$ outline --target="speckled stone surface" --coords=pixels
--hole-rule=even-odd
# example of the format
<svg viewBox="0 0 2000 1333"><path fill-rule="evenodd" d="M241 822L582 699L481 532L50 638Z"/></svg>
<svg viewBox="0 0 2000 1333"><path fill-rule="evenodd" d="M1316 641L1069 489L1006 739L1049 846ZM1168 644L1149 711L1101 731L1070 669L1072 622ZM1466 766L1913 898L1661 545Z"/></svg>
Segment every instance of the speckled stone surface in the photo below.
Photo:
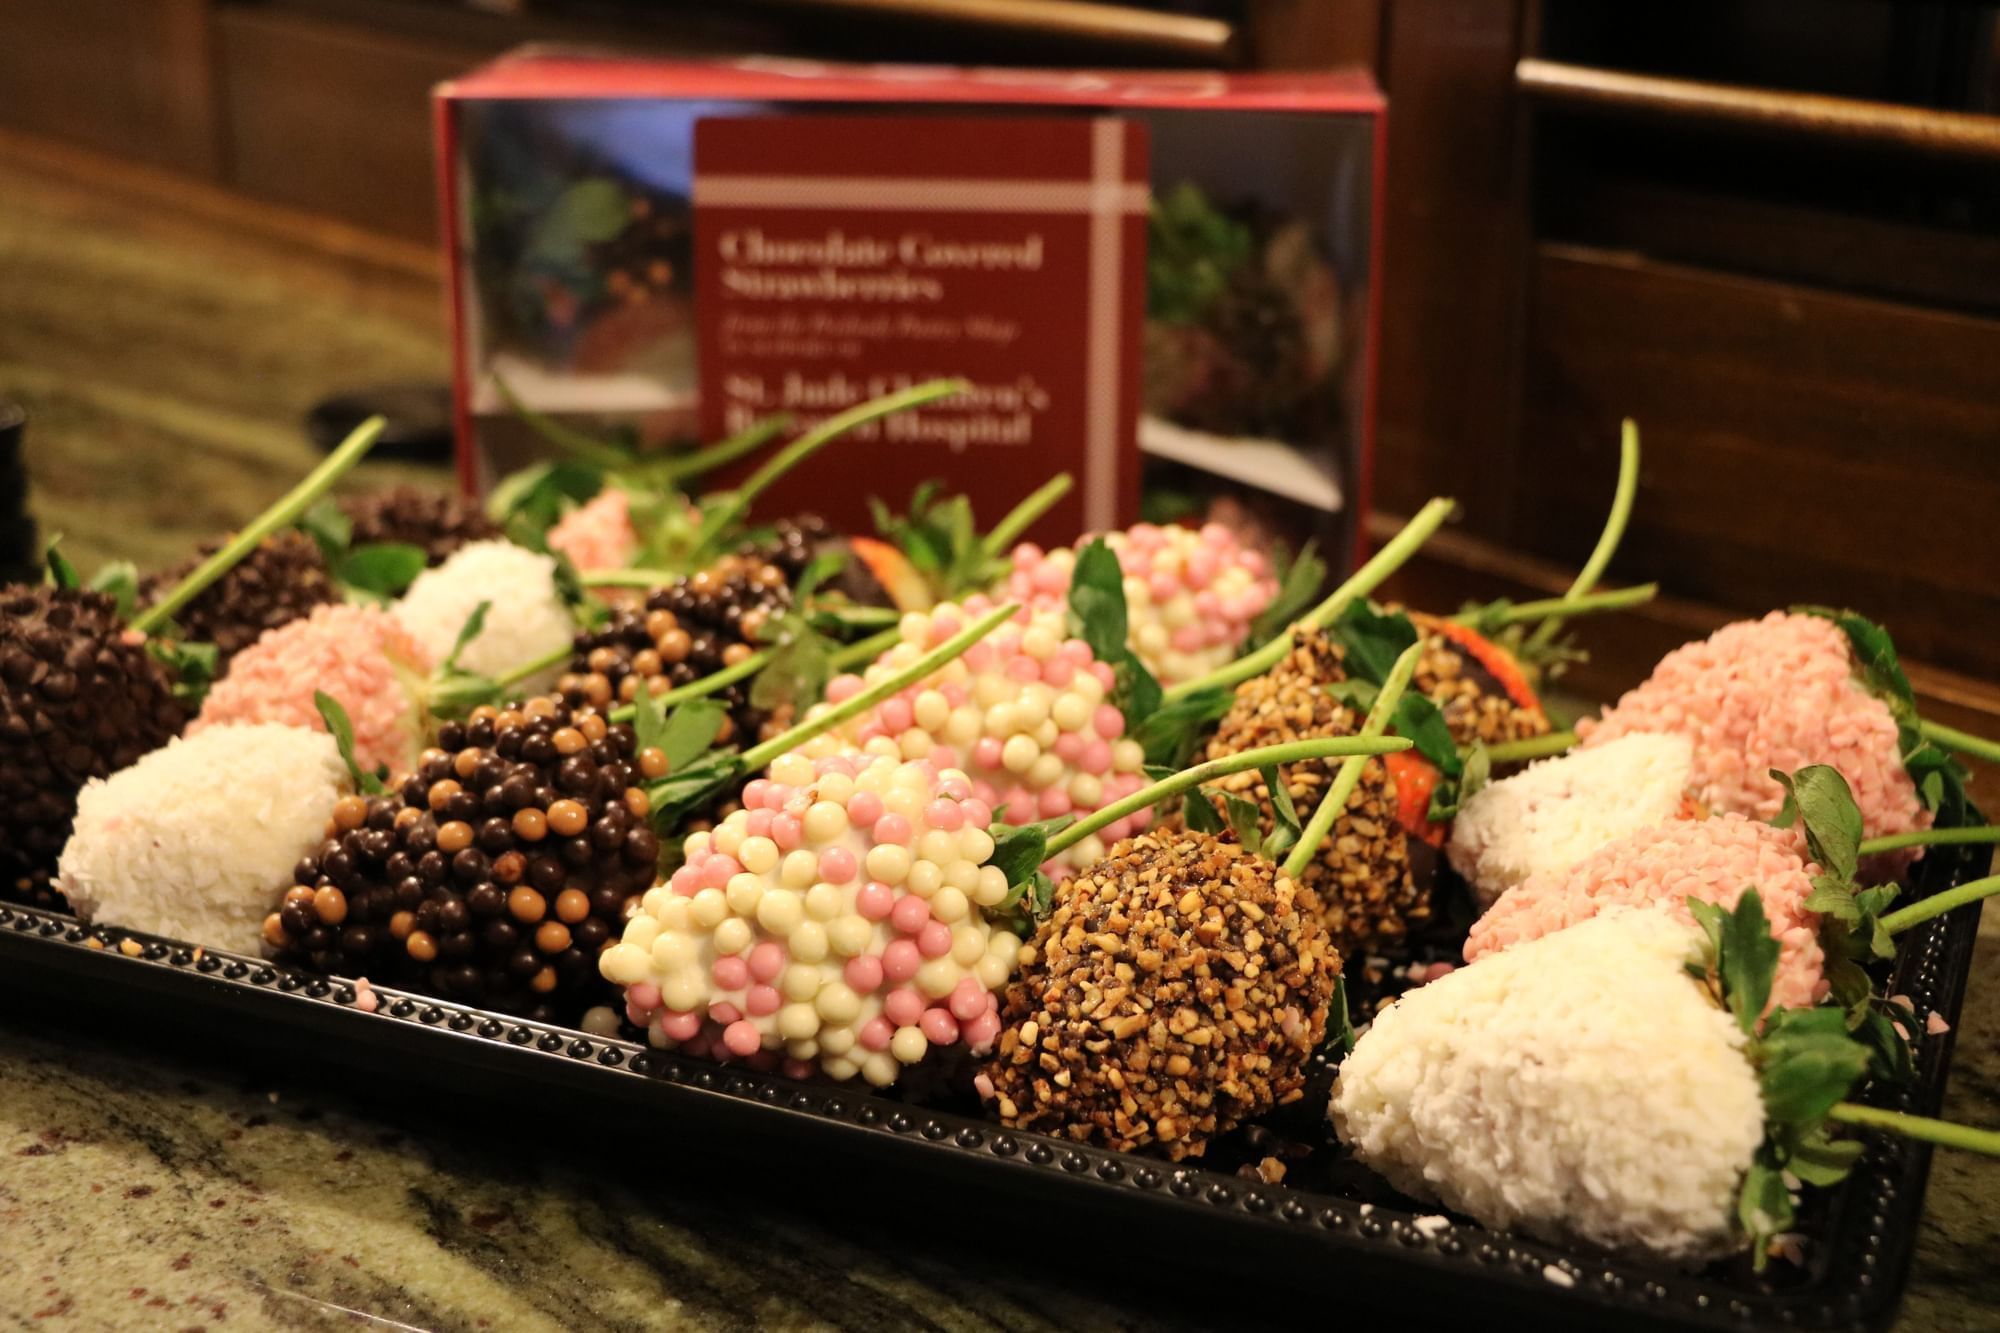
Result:
<svg viewBox="0 0 2000 1333"><path fill-rule="evenodd" d="M1241 1325L1226 1305L1203 1305L1188 1284L1039 1252L1030 1236L1003 1238L993 1258L970 1262L940 1237L953 1224L980 1235L979 1211L888 1226L788 1204L783 1173L747 1186L679 1181L666 1135L650 1158L665 1166L622 1185L607 1184L612 1151L584 1124L473 1131L422 1106L348 1101L318 1080L271 1078L152 1052L142 1016L119 1039L82 1036L43 1011L0 1005L0 1325L30 1329L492 1329L759 1328L1092 1329ZM302 412L325 392L365 383L441 377L446 366L436 293L421 282L369 276L295 248L106 200L85 187L43 179L0 160L0 394L27 402L36 511L85 571L114 556L162 565L261 507L317 458L297 429ZM2000 1327L2000 1163L1940 1152L1933 1172L1913 1282L1898 1326L1913 1333ZM1982 941L1945 1113L1971 1123L2000 1126L2000 908ZM410 474L408 467L367 464L359 483ZM1367 1325L1410 1326L1389 1314Z"/></svg>

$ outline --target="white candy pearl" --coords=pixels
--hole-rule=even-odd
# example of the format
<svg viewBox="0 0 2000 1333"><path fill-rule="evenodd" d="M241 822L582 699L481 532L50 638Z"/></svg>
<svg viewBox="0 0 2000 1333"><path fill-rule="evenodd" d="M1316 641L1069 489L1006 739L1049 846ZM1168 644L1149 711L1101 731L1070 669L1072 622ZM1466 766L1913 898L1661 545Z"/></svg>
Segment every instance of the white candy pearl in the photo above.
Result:
<svg viewBox="0 0 2000 1333"><path fill-rule="evenodd" d="M934 918L947 924L952 924L964 919L969 909L969 902L964 892L951 886L937 890L930 902L930 911Z"/></svg>
<svg viewBox="0 0 2000 1333"><path fill-rule="evenodd" d="M919 693L913 703L913 712L917 725L933 732L939 730L950 716L952 711L949 702L943 694L936 690L926 690Z"/></svg>
<svg viewBox="0 0 2000 1333"><path fill-rule="evenodd" d="M818 1041L821 1051L828 1055L837 1057L846 1055L856 1045L857 1037L855 1029L848 1026L822 1027L818 1035ZM857 999L857 1013L859 1007Z"/></svg>
<svg viewBox="0 0 2000 1333"><path fill-rule="evenodd" d="M733 918L722 923L714 930L713 939L717 953L723 955L737 955L748 949L754 941L755 933L748 920L740 918Z"/></svg>
<svg viewBox="0 0 2000 1333"><path fill-rule="evenodd" d="M1138 772L1144 765L1144 748L1137 741L1127 738L1122 738L1113 744L1113 762L1116 770L1122 772Z"/></svg>
<svg viewBox="0 0 2000 1333"><path fill-rule="evenodd" d="M780 976L780 989L787 999L794 1002L805 1002L814 998L821 986L822 978L818 968L802 963L793 963L786 967Z"/></svg>
<svg viewBox="0 0 2000 1333"><path fill-rule="evenodd" d="M745 833L742 823L733 819L715 829L712 841L714 849L722 854L734 857L738 852Z"/></svg>
<svg viewBox="0 0 2000 1333"><path fill-rule="evenodd" d="M865 860L868 877L893 887L901 885L908 875L912 860L909 849L895 844L880 844L870 849Z"/></svg>
<svg viewBox="0 0 2000 1333"><path fill-rule="evenodd" d="M731 877L725 891L729 908L740 916L747 917L754 915L765 893L765 879L760 875L744 872Z"/></svg>
<svg viewBox="0 0 2000 1333"><path fill-rule="evenodd" d="M813 1004L800 1002L786 1005L779 1009L775 1016L775 1026L779 1035L789 1040L800 1040L814 1037L821 1024Z"/></svg>
<svg viewBox="0 0 2000 1333"><path fill-rule="evenodd" d="M789 935L799 926L804 916L803 904L799 895L788 890L774 889L767 892L756 906L756 917L760 926L769 933L781 936Z"/></svg>
<svg viewBox="0 0 2000 1333"><path fill-rule="evenodd" d="M971 895L975 903L982 907L994 907L1004 900L1009 888L1005 873L997 866L978 867L977 885L971 889Z"/></svg>
<svg viewBox="0 0 2000 1333"><path fill-rule="evenodd" d="M605 951L599 961L600 974L617 985L633 985L644 979L649 971L649 959L644 948L628 943L622 943Z"/></svg>
<svg viewBox="0 0 2000 1333"><path fill-rule="evenodd" d="M994 849L994 842L987 830L980 828L965 828L959 834L959 850L964 857L978 864L983 864L992 856Z"/></svg>
<svg viewBox="0 0 2000 1333"><path fill-rule="evenodd" d="M720 889L704 888L694 895L690 905L690 913L695 923L705 929L712 929L728 916L729 908L725 895Z"/></svg>
<svg viewBox="0 0 2000 1333"><path fill-rule="evenodd" d="M807 916L813 920L821 922L831 921L841 912L847 897L837 886L821 881L812 886L805 895L804 905Z"/></svg>
<svg viewBox="0 0 2000 1333"><path fill-rule="evenodd" d="M941 999L949 994L963 974L963 970L948 955L928 960L918 969L914 978L917 988L931 999Z"/></svg>
<svg viewBox="0 0 2000 1333"><path fill-rule="evenodd" d="M886 1087L894 1083L900 1072L900 1065L892 1054L886 1051L878 1051L870 1054L862 1063L860 1071L864 1079L873 1086Z"/></svg>
<svg viewBox="0 0 2000 1333"><path fill-rule="evenodd" d="M786 855L780 868L780 880L786 887L799 890L807 889L818 880L818 858L811 852L800 848Z"/></svg>
<svg viewBox="0 0 2000 1333"><path fill-rule="evenodd" d="M1017 774L1026 772L1040 755L1040 749L1031 738L1025 735L1016 734L1007 738L1002 751L1002 766L1009 771Z"/></svg>
<svg viewBox="0 0 2000 1333"><path fill-rule="evenodd" d="M691 962L695 955L695 947L692 937L686 934L675 932L660 935L652 945L651 956L655 967L663 972L670 972L680 968Z"/></svg>
<svg viewBox="0 0 2000 1333"><path fill-rule="evenodd" d="M649 950L660 932L661 927L657 921L650 916L635 916L627 926L622 941L641 950Z"/></svg>
<svg viewBox="0 0 2000 1333"><path fill-rule="evenodd" d="M988 708L984 717L984 735L998 739L1009 736L1015 729L1015 711L1010 703L999 703Z"/></svg>
<svg viewBox="0 0 2000 1333"><path fill-rule="evenodd" d="M1033 789L1038 790L1045 789L1059 782L1065 775L1066 767L1058 756L1045 752L1038 757L1030 767L1026 775L1027 784Z"/></svg>
<svg viewBox="0 0 2000 1333"><path fill-rule="evenodd" d="M949 956L962 967L971 969L986 955L988 948L987 932L976 925L968 924L956 927L952 933L952 947Z"/></svg>
<svg viewBox="0 0 2000 1333"><path fill-rule="evenodd" d="M1092 707L1081 696L1073 692L1065 692L1055 701L1050 714L1062 731L1079 732L1089 725L1092 719Z"/></svg>
<svg viewBox="0 0 2000 1333"><path fill-rule="evenodd" d="M912 865L903 886L919 897L929 898L938 892L943 881L943 874L935 860L917 860Z"/></svg>
<svg viewBox="0 0 2000 1333"><path fill-rule="evenodd" d="M850 914L839 917L828 926L828 940L833 951L843 957L853 957L865 952L872 939L874 925L858 914Z"/></svg>
<svg viewBox="0 0 2000 1333"><path fill-rule="evenodd" d="M951 861L944 874L945 883L962 893L969 893L976 888L979 881L980 867L977 863L960 857Z"/></svg>
<svg viewBox="0 0 2000 1333"><path fill-rule="evenodd" d="M830 1078L842 1081L853 1078L860 1071L860 1066L844 1055L837 1055L823 1060L821 1064L822 1071ZM826 1045L823 1038L822 1045Z"/></svg>
<svg viewBox="0 0 2000 1333"><path fill-rule="evenodd" d="M973 973L982 987L990 991L997 991L1006 983L1014 970L1010 962L989 953L973 965Z"/></svg>
<svg viewBox="0 0 2000 1333"><path fill-rule="evenodd" d="M905 760L916 761L926 758L936 746L931 734L920 728L914 726L901 733L897 739L900 752Z"/></svg>
<svg viewBox="0 0 2000 1333"><path fill-rule="evenodd" d="M1086 773L1079 773L1070 780L1069 791L1072 802L1077 806L1092 809L1098 806L1102 798L1102 784L1100 779L1094 775Z"/></svg>
<svg viewBox="0 0 2000 1333"><path fill-rule="evenodd" d="M771 763L768 772L771 779L784 785L797 787L809 784L816 776L813 763L809 758L795 751L781 756Z"/></svg>
<svg viewBox="0 0 2000 1333"><path fill-rule="evenodd" d="M903 1064L914 1064L920 1061L927 1052L929 1043L920 1029L915 1026L898 1028L891 1040L890 1052L896 1060Z"/></svg>
<svg viewBox="0 0 2000 1333"><path fill-rule="evenodd" d="M821 777L817 784L817 792L820 800L831 803L843 809L855 790L854 779L843 773L833 772Z"/></svg>
<svg viewBox="0 0 2000 1333"><path fill-rule="evenodd" d="M851 1024L860 1014L862 1003L860 996L844 983L834 982L824 987L815 998L814 1006L818 1013L828 1024Z"/></svg>
<svg viewBox="0 0 2000 1333"><path fill-rule="evenodd" d="M768 874L779 865L780 855L777 844L767 837L751 836L742 840L735 855L746 871L759 875Z"/></svg>
<svg viewBox="0 0 2000 1333"><path fill-rule="evenodd" d="M848 817L844 806L823 798L810 806L803 820L803 829L806 837L816 843L827 843L840 836L847 829Z"/></svg>
<svg viewBox="0 0 2000 1333"><path fill-rule="evenodd" d="M791 931L788 942L791 955L803 963L818 963L826 957L829 946L826 928L818 922L805 921Z"/></svg>

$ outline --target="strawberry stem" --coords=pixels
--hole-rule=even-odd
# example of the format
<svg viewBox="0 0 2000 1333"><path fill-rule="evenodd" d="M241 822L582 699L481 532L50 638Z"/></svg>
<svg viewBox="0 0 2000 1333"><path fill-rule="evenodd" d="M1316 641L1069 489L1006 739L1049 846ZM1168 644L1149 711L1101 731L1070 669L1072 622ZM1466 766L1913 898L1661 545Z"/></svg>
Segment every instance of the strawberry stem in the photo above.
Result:
<svg viewBox="0 0 2000 1333"><path fill-rule="evenodd" d="M2000 1132L1979 1129L1942 1120L1845 1102L1834 1104L1828 1112L1828 1119L1859 1126L1883 1130L1908 1138L1991 1156L2000 1156Z"/></svg>
<svg viewBox="0 0 2000 1333"><path fill-rule="evenodd" d="M1519 762L1564 753L1579 743L1575 731L1557 731L1542 735L1486 746L1486 752L1490 761L1495 764ZM1468 747L1461 754L1470 754Z"/></svg>
<svg viewBox="0 0 2000 1333"><path fill-rule="evenodd" d="M687 563L694 569L703 566L714 553L712 548L749 510L756 497L787 472L826 445L853 430L879 418L963 392L970 386L968 381L957 378L932 380L864 402L821 422L764 463L755 473L731 494L721 509L704 521L704 535Z"/></svg>
<svg viewBox="0 0 2000 1333"><path fill-rule="evenodd" d="M2000 825L1949 828L1935 828L1862 840L1858 847L1859 854L1864 856L1918 846L1958 845L2000 842Z"/></svg>
<svg viewBox="0 0 2000 1333"><path fill-rule="evenodd" d="M665 486L677 486L682 481L711 471L752 452L790 428L795 420L789 413L781 413L755 422L738 434L685 455L668 458L659 470L659 482Z"/></svg>
<svg viewBox="0 0 2000 1333"><path fill-rule="evenodd" d="M557 447L598 468L615 470L628 466L633 460L617 447L575 429L527 405L501 376L493 375L490 380L504 403L529 428Z"/></svg>
<svg viewBox="0 0 2000 1333"><path fill-rule="evenodd" d="M1657 595L1659 586L1656 582L1622 589L1524 602L1512 605L1494 619L1501 626L1525 623L1557 615L1570 616L1627 609L1650 601ZM1476 610L1451 617L1457 623L1476 627L1487 621Z"/></svg>
<svg viewBox="0 0 2000 1333"><path fill-rule="evenodd" d="M1072 489L1074 483L1070 473L1059 473L1024 499L995 526L982 541L982 550L989 559L1002 555L1023 532Z"/></svg>
<svg viewBox="0 0 2000 1333"><path fill-rule="evenodd" d="M1332 782L1282 866L1283 873L1296 880L1311 863L1319 847L1344 811L1370 757L1356 754L1343 761ZM1423 650L1422 639L1406 648L1394 663L1357 735L1364 738L1378 737L1386 731Z"/></svg>
<svg viewBox="0 0 2000 1333"><path fill-rule="evenodd" d="M2000 743L1930 721L1919 721L1919 731L1924 737L1951 751L1975 757L1990 763L2000 763Z"/></svg>
<svg viewBox="0 0 2000 1333"><path fill-rule="evenodd" d="M361 423L329 455L288 493L260 514L160 599L132 620L130 628L149 635L256 548L271 533L297 520L373 447L387 424L382 416L374 416Z"/></svg>
<svg viewBox="0 0 2000 1333"><path fill-rule="evenodd" d="M1934 894L1929 897L1881 917L1880 922L1883 928L1893 935L1965 905L1976 902L2000 892L2000 876L1988 876Z"/></svg>
<svg viewBox="0 0 2000 1333"><path fill-rule="evenodd" d="M1590 592L1620 544L1632 510L1639 476L1640 451L1638 430L1635 421L1626 417L1621 426L1620 465L1612 507L1595 548L1565 595L1565 599L1577 599ZM1543 622L1529 638L1526 647L1531 650L1546 647L1560 630L1564 617L1552 616Z"/></svg>
<svg viewBox="0 0 2000 1333"><path fill-rule="evenodd" d="M1339 616L1350 604L1372 591L1404 564L1455 511L1456 502L1440 496L1427 503L1394 537L1318 605L1292 623L1288 630L1257 650L1210 673L1167 689L1163 696L1169 702L1203 689L1232 686L1274 668L1291 649L1293 636L1301 629L1320 628Z"/></svg>
<svg viewBox="0 0 2000 1333"><path fill-rule="evenodd" d="M907 666L812 719L807 720L741 754L738 763L739 772L750 772L763 768L780 755L785 754L868 709L952 661L1020 611L1019 603L1008 603L997 608Z"/></svg>
<svg viewBox="0 0 2000 1333"><path fill-rule="evenodd" d="M846 670L854 666L869 663L900 641L901 633L899 628L890 628L837 650L831 655L830 663L837 670Z"/></svg>
<svg viewBox="0 0 2000 1333"><path fill-rule="evenodd" d="M1303 760L1389 753L1410 748L1410 741L1401 738L1349 736L1292 742L1254 749L1191 767L1154 783L1063 828L1048 841L1044 858L1054 857L1117 820L1198 785L1239 771Z"/></svg>

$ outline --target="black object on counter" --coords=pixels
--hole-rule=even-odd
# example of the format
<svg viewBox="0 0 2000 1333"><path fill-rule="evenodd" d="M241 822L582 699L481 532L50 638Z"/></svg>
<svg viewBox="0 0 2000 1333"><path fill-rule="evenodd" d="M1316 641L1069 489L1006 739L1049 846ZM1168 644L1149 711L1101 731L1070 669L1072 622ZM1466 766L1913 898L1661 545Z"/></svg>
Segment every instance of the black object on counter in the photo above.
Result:
<svg viewBox="0 0 2000 1333"><path fill-rule="evenodd" d="M427 462L448 462L454 449L452 394L443 384L404 384L378 386L332 396L316 404L307 414L306 427L309 437L323 450L331 451L366 419L380 414L388 423L372 452L375 457Z"/></svg>
<svg viewBox="0 0 2000 1333"><path fill-rule="evenodd" d="M38 581L41 555L37 527L27 510L28 480L24 450L26 412L17 404L0 400L0 583Z"/></svg>

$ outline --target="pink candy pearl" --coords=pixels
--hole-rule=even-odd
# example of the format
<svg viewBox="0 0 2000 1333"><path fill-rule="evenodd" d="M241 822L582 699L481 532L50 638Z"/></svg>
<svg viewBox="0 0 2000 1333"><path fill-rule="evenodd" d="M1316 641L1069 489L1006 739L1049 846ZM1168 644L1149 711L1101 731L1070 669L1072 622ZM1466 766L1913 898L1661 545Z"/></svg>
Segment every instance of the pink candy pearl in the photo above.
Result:
<svg viewBox="0 0 2000 1333"><path fill-rule="evenodd" d="M1143 807L1126 818L1134 832L1142 831L1150 825L1153 820L1154 812L1151 807Z"/></svg>
<svg viewBox="0 0 2000 1333"><path fill-rule="evenodd" d="M742 989L749 983L750 975L747 962L739 956L724 956L717 959L711 969L712 978L720 989L730 991Z"/></svg>
<svg viewBox="0 0 2000 1333"><path fill-rule="evenodd" d="M1070 572L1054 562L1044 562L1034 572L1034 582L1037 589L1045 594L1060 595L1066 591L1070 582Z"/></svg>
<svg viewBox="0 0 2000 1333"><path fill-rule="evenodd" d="M925 1010L925 1001L919 992L904 986L892 992L884 999L883 1016L896 1027L910 1026L918 1022Z"/></svg>
<svg viewBox="0 0 2000 1333"><path fill-rule="evenodd" d="M1117 738L1123 734L1125 721L1119 709L1112 704L1099 704L1095 710L1093 716L1093 726L1098 735L1108 740Z"/></svg>
<svg viewBox="0 0 2000 1333"><path fill-rule="evenodd" d="M1001 763L1003 748L1002 742L997 738L983 735L974 745L973 758L976 766L989 770L998 768Z"/></svg>
<svg viewBox="0 0 2000 1333"><path fill-rule="evenodd" d="M626 991L627 1002L642 1011L651 1011L661 1004L661 992L659 987L651 982L640 982L632 985Z"/></svg>
<svg viewBox="0 0 2000 1333"><path fill-rule="evenodd" d="M741 1019L742 1013L734 1004L726 1001L717 1001L709 1005L707 1013L709 1018L719 1024L726 1026Z"/></svg>
<svg viewBox="0 0 2000 1333"><path fill-rule="evenodd" d="M900 815L889 813L883 815L874 822L871 832L872 839L878 844L906 845L911 841L912 831L908 820Z"/></svg>
<svg viewBox="0 0 2000 1333"><path fill-rule="evenodd" d="M1066 764L1075 764L1084 752L1086 742L1083 735L1073 732L1065 732L1058 735L1052 751Z"/></svg>
<svg viewBox="0 0 2000 1333"><path fill-rule="evenodd" d="M1073 804L1067 792L1060 787L1050 787L1041 793L1038 805L1041 818L1054 818L1071 812Z"/></svg>
<svg viewBox="0 0 2000 1333"><path fill-rule="evenodd" d="M1025 684L1039 680L1041 675L1041 664L1031 657L1024 654L1012 658L1007 662L1006 675L1011 679Z"/></svg>
<svg viewBox="0 0 2000 1333"><path fill-rule="evenodd" d="M868 954L849 959L843 970L843 978L847 985L859 994L873 993L884 981L884 968L880 958Z"/></svg>
<svg viewBox="0 0 2000 1333"><path fill-rule="evenodd" d="M726 1026L723 1036L723 1044L730 1053L741 1058L755 1054L761 1047L761 1037L755 1026L745 1021L735 1021Z"/></svg>
<svg viewBox="0 0 2000 1333"><path fill-rule="evenodd" d="M983 672L992 666L994 659L994 650L988 642L982 641L971 646L962 656L961 660L965 663L968 670L974 673Z"/></svg>
<svg viewBox="0 0 2000 1333"><path fill-rule="evenodd" d="M1183 652L1193 652L1204 646L1205 636L1200 626L1190 624L1181 627L1173 631L1169 641L1175 650Z"/></svg>
<svg viewBox="0 0 2000 1333"><path fill-rule="evenodd" d="M821 853L818 863L818 873L821 879L832 884L845 884L857 874L857 863L853 852L845 847L829 847Z"/></svg>
<svg viewBox="0 0 2000 1333"><path fill-rule="evenodd" d="M684 897L692 897L702 887L700 870L692 865L684 865L675 870L670 882L673 892Z"/></svg>
<svg viewBox="0 0 2000 1333"><path fill-rule="evenodd" d="M751 1016L766 1016L775 1012L781 1007L782 997L775 987L767 984L760 984L750 989L745 1000L745 1007Z"/></svg>
<svg viewBox="0 0 2000 1333"><path fill-rule="evenodd" d="M915 942L907 938L902 938L893 941L886 946L881 957L885 979L895 982L906 981L916 973L921 966L923 959Z"/></svg>
<svg viewBox="0 0 2000 1333"><path fill-rule="evenodd" d="M951 1012L962 1022L970 1021L989 1008L989 995L974 977L965 977L960 980L949 995L948 1002Z"/></svg>
<svg viewBox="0 0 2000 1333"><path fill-rule="evenodd" d="M925 808L925 821L933 829L949 832L957 832L963 826L964 813L956 801L939 799L931 802Z"/></svg>
<svg viewBox="0 0 2000 1333"><path fill-rule="evenodd" d="M891 734L899 734L913 726L914 719L912 707L908 700L898 697L892 697L880 706L878 717L883 728Z"/></svg>
<svg viewBox="0 0 2000 1333"><path fill-rule="evenodd" d="M959 618L948 610L942 610L933 615L930 627L930 646L937 646L960 632L964 627Z"/></svg>
<svg viewBox="0 0 2000 1333"><path fill-rule="evenodd" d="M923 929L930 920L929 908L924 900L914 895L905 895L896 902L890 915L892 923L898 930L906 934L914 934Z"/></svg>
<svg viewBox="0 0 2000 1333"><path fill-rule="evenodd" d="M1055 656L1042 664L1041 676L1044 681L1053 688L1066 688L1073 681L1076 668L1074 663L1061 656Z"/></svg>
<svg viewBox="0 0 2000 1333"><path fill-rule="evenodd" d="M1215 577L1217 563L1214 554L1207 550L1197 550L1189 556L1186 565L1187 581L1190 586L1198 589L1206 587Z"/></svg>
<svg viewBox="0 0 2000 1333"><path fill-rule="evenodd" d="M950 707L956 708L964 705L969 696L965 687L961 682L946 682L940 689Z"/></svg>
<svg viewBox="0 0 2000 1333"><path fill-rule="evenodd" d="M1179 590L1178 581L1169 574L1155 573L1148 579L1148 587L1155 602L1165 602L1172 598Z"/></svg>
<svg viewBox="0 0 2000 1333"><path fill-rule="evenodd" d="M1081 668L1090 666L1095 660L1088 643L1080 639L1069 639L1064 642L1061 650L1063 655Z"/></svg>
<svg viewBox="0 0 2000 1333"><path fill-rule="evenodd" d="M886 1050L894 1036L895 1026L885 1018L878 1016L864 1025L858 1035L859 1043L866 1049L873 1051Z"/></svg>
<svg viewBox="0 0 2000 1333"><path fill-rule="evenodd" d="M1091 672L1098 680L1101 686L1107 691L1113 690L1116 685L1116 676L1111 666L1101 662L1093 662L1090 667Z"/></svg>
<svg viewBox="0 0 2000 1333"><path fill-rule="evenodd" d="M939 1007L925 1010L919 1021L919 1028L931 1043L942 1045L955 1042L959 1035L959 1025L950 1013Z"/></svg>
<svg viewBox="0 0 2000 1333"><path fill-rule="evenodd" d="M930 958L937 958L949 953L952 947L952 935L950 927L943 922L933 921L922 927L917 936L917 947L924 956Z"/></svg>
<svg viewBox="0 0 2000 1333"><path fill-rule="evenodd" d="M788 1056L781 1062L780 1069L784 1076L795 1081L802 1081L811 1077L816 1072L811 1061Z"/></svg>
<svg viewBox="0 0 2000 1333"><path fill-rule="evenodd" d="M746 800L747 812L745 822L746 836L769 837L773 815L771 811L756 807Z"/></svg>
<svg viewBox="0 0 2000 1333"><path fill-rule="evenodd" d="M861 677L850 673L843 673L832 678L825 689L828 702L836 704L843 702L861 691L864 686Z"/></svg>
<svg viewBox="0 0 2000 1333"><path fill-rule="evenodd" d="M963 1026L961 1030L964 1042L975 1051L983 1051L989 1048L997 1036L1000 1026L1000 1020L997 1013L989 1011Z"/></svg>
<svg viewBox="0 0 2000 1333"><path fill-rule="evenodd" d="M1112 763L1112 754L1110 744L1101 738L1088 743L1078 761L1079 765L1084 771L1093 775L1103 775L1109 771Z"/></svg>
<svg viewBox="0 0 2000 1333"><path fill-rule="evenodd" d="M797 849L803 840L803 833L800 819L790 814L778 814L772 818L769 836L776 844L781 851L787 852Z"/></svg>
<svg viewBox="0 0 2000 1333"><path fill-rule="evenodd" d="M752 780L745 785L741 799L745 807L751 809L759 808L763 802L765 789L770 785L768 779L758 778Z"/></svg>
<svg viewBox="0 0 2000 1333"><path fill-rule="evenodd" d="M857 791L850 799L847 806L848 815L854 823L863 827L871 826L883 816L884 809L881 799L876 793L865 791Z"/></svg>
<svg viewBox="0 0 2000 1333"><path fill-rule="evenodd" d="M680 1042L686 1042L697 1036L701 1029L701 1015L693 1011L683 1011L666 1014L661 1021L661 1030L667 1038Z"/></svg>
<svg viewBox="0 0 2000 1333"><path fill-rule="evenodd" d="M625 1011L627 1020L636 1026L645 1027L650 1021L652 1010L647 1008L642 1008L628 1001Z"/></svg>
<svg viewBox="0 0 2000 1333"><path fill-rule="evenodd" d="M1213 591L1203 591L1196 595L1194 604L1197 614L1204 617L1212 617L1217 615L1219 610L1219 599Z"/></svg>
<svg viewBox="0 0 2000 1333"><path fill-rule="evenodd" d="M990 798L977 795L962 803L968 823L979 828L985 828L993 822L993 814Z"/></svg>
<svg viewBox="0 0 2000 1333"><path fill-rule="evenodd" d="M889 916L896 903L895 893L888 885L875 881L870 881L857 892L856 909L868 921L879 921Z"/></svg>
<svg viewBox="0 0 2000 1333"><path fill-rule="evenodd" d="M786 959L786 950L775 941L767 940L754 945L748 956L747 963L751 976L757 980L767 982L778 976L783 969Z"/></svg>
<svg viewBox="0 0 2000 1333"><path fill-rule="evenodd" d="M732 857L717 854L710 857L701 865L701 882L704 887L721 889L725 888L730 878L741 871L741 865Z"/></svg>

